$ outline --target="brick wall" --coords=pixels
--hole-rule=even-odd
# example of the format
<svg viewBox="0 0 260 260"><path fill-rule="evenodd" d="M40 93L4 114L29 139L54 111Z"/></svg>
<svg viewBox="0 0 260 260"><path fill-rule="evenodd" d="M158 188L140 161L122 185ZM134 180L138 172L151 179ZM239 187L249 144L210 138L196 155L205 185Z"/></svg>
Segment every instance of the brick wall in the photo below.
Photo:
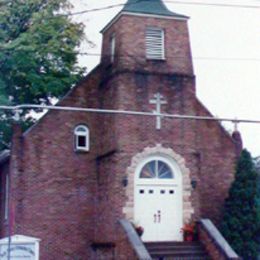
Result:
<svg viewBox="0 0 260 260"><path fill-rule="evenodd" d="M115 222L115 228L116 234L114 242L111 243L107 242L97 241L93 244L92 245L93 251L92 249L91 259L106 260L115 260L113 259L127 260L132 259L130 260L135 260L139 259L130 242L128 237L127 236L126 232L119 223L119 221L118 220L116 224Z"/></svg>
<svg viewBox="0 0 260 260"><path fill-rule="evenodd" d="M123 229L121 225L120 227L118 223L116 227L117 229L117 238L116 245L117 243L116 251L116 255L115 259L126 260L130 259L133 260L137 260L138 258L135 253L129 241L129 239L126 235L125 231Z"/></svg>
<svg viewBox="0 0 260 260"><path fill-rule="evenodd" d="M233 250L228 243L221 234L220 234L218 229L212 224L210 220L204 219L205 220L200 220L197 227L198 227L198 236L201 243L202 243L211 259L214 260L221 260L232 259L237 260L241 259Z"/></svg>
<svg viewBox="0 0 260 260"><path fill-rule="evenodd" d="M79 124L85 124L91 129L98 129L98 123L94 114L78 113L55 111L51 111L21 137L14 138L13 144L15 148L12 154L12 204L15 210L14 215L15 221L12 233L26 235L41 238L40 251L41 259L87 259L90 255L90 245L94 238L96 200L95 196L96 192L97 173L96 168L96 155L99 148L99 139L94 136L95 131L91 131L91 140L90 145L91 153L74 152L73 130ZM93 98L96 94L98 82L98 73L94 72L68 95L59 105L64 106L98 107L98 100ZM18 154L18 150L23 152Z"/></svg>
<svg viewBox="0 0 260 260"><path fill-rule="evenodd" d="M212 260L226 260L226 258L224 254L221 251L214 243L207 233L206 231L201 228L200 229L199 234L199 238L201 242L202 242L205 248L210 256Z"/></svg>
<svg viewBox="0 0 260 260"><path fill-rule="evenodd" d="M104 32L102 50L102 60L107 66L110 61L109 55L110 49L110 39L113 34L115 34L116 44L116 56L114 64L114 69L136 69L159 73L175 73L192 75L193 73L189 36L187 24L186 20L169 19L137 16L131 15L123 15L110 27ZM145 51L145 32L147 26L157 27L165 30L165 51L166 61L151 61L146 60Z"/></svg>
<svg viewBox="0 0 260 260"><path fill-rule="evenodd" d="M155 118L140 116L123 116L119 115L115 117L116 130L115 134L117 142L117 151L111 158L106 161L106 168L111 169L107 175L111 178L105 186L110 192L109 196L103 196L116 206L115 200L119 202L118 213L125 202L125 193L123 192L122 181L126 174L127 167L131 165L131 160L136 154L141 152L147 147L154 147L159 144L166 148L170 148L185 159L187 168L191 171L191 179L198 181L196 189L192 190L192 202L195 208L195 218L202 216L206 216L217 223L220 219L221 211L224 199L227 195L229 186L233 179L233 174L235 158L235 147L231 138L218 123L214 122L174 120L165 118L162 121L162 130L155 130ZM145 74L136 72L117 74L114 87L118 89L116 105L118 109L141 111L151 111L155 108L149 102L155 93L160 92L167 100L168 104L163 107L162 111L171 114L181 114L210 116L210 114L197 100L194 91L194 79L189 77L182 77L173 75L169 77L158 75ZM212 203L214 200L214 207L212 210Z"/></svg>

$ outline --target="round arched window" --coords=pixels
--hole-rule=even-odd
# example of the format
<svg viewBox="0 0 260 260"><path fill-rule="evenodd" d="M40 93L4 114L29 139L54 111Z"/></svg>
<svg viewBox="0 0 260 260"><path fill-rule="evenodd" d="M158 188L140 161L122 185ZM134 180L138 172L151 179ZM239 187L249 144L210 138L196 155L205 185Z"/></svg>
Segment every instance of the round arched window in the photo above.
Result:
<svg viewBox="0 0 260 260"><path fill-rule="evenodd" d="M78 125L74 130L75 142L75 149L79 151L89 151L89 130L86 126L82 125Z"/></svg>
<svg viewBox="0 0 260 260"><path fill-rule="evenodd" d="M152 160L144 165L141 171L140 176L141 179L173 179L174 177L174 175L170 167L164 162L160 160Z"/></svg>

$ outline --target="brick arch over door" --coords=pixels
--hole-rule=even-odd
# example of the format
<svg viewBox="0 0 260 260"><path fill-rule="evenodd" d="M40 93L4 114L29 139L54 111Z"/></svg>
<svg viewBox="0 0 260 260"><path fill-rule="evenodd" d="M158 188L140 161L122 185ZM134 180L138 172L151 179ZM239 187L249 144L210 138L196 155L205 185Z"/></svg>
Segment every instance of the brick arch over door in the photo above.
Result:
<svg viewBox="0 0 260 260"><path fill-rule="evenodd" d="M135 155L131 161L131 165L127 169L128 186L126 188L126 193L127 199L125 205L123 209L124 217L130 221L134 219L134 195L135 175L136 169L140 163L148 157L155 155L163 155L171 158L175 160L178 165L180 169L182 174L183 192L183 222L186 223L190 222L192 218L192 214L194 213L194 209L191 202L191 193L192 189L191 184L190 170L186 167L184 158L169 148L164 148L161 144L157 144L157 145L153 147L149 147L145 148L142 152Z"/></svg>

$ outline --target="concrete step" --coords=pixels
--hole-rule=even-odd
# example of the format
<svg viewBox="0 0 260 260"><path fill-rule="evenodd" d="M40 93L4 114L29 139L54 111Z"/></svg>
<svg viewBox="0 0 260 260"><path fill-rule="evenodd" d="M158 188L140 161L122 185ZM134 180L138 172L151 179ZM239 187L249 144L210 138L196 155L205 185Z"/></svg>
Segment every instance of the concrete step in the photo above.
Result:
<svg viewBox="0 0 260 260"><path fill-rule="evenodd" d="M199 253L201 254L190 252L173 253L171 252L158 252L156 253L151 253L149 254L153 257L151 258L158 258L163 257L170 258L168 257L177 258L184 258L191 257L202 258L207 257L207 254L205 253Z"/></svg>
<svg viewBox="0 0 260 260"><path fill-rule="evenodd" d="M190 256L188 257L154 257L151 259L156 260L212 260L208 257L202 257Z"/></svg>
<svg viewBox="0 0 260 260"><path fill-rule="evenodd" d="M145 245L152 258L158 260L206 260L210 259L202 245L198 242L174 242L168 241L166 242L151 242L145 243Z"/></svg>
<svg viewBox="0 0 260 260"><path fill-rule="evenodd" d="M195 250L197 251L189 250L186 251L182 250L166 250L154 251L150 251L149 249L150 254L153 255L165 255L182 256L191 256L189 255L196 256L203 256L205 255L205 251L203 250Z"/></svg>
<svg viewBox="0 0 260 260"><path fill-rule="evenodd" d="M198 242L192 242L194 243L188 242L173 242L175 243L167 242L163 243L163 242L158 243L154 242L150 243L146 243L147 249L148 247L151 251L152 250L169 249L167 248L175 249L192 250L192 249L197 250L195 249L200 249L202 248L200 243Z"/></svg>

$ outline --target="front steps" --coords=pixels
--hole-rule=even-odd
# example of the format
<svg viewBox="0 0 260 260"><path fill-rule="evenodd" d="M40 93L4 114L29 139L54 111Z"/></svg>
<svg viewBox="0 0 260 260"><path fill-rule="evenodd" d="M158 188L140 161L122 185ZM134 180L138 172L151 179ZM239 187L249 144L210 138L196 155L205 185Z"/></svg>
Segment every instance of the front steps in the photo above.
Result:
<svg viewBox="0 0 260 260"><path fill-rule="evenodd" d="M152 258L152 259L157 260L211 260L210 259L206 252L201 243L197 242L148 242L150 243L145 243L145 245Z"/></svg>

